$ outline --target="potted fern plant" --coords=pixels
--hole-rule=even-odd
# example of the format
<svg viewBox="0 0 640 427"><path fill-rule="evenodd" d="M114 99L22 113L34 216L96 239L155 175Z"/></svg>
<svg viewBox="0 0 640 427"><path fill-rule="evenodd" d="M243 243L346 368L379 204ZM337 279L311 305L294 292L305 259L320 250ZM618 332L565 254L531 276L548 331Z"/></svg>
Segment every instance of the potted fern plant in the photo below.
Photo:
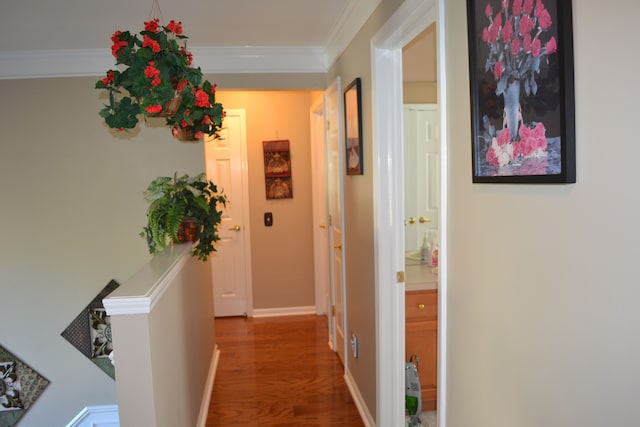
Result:
<svg viewBox="0 0 640 427"><path fill-rule="evenodd" d="M156 254L163 248L172 243L180 243L188 241L197 242L193 250L192 255L204 261L208 258L211 252L216 251L214 244L220 239L218 229L222 216L222 208L226 206L227 198L222 192L218 192L215 184L211 181L207 180L204 173L192 177L185 175L178 177L177 173L172 177L158 177L151 182L144 194L145 199L150 203L147 213L148 222L140 234L145 238L151 254Z"/></svg>

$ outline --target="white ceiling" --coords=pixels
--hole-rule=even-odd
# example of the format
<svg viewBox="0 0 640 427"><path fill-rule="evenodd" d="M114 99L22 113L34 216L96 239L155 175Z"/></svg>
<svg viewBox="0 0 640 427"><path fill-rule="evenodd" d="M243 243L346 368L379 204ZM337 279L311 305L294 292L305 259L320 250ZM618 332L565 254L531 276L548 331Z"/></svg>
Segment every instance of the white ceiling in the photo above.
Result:
<svg viewBox="0 0 640 427"><path fill-rule="evenodd" d="M172 19L182 22L185 35L189 36L188 45L194 54L194 62L206 72L324 72L362 26L381 0L182 0L178 1L158 0L162 20L165 24ZM0 0L0 78L94 75L101 75L113 65L110 49L110 38L115 30L128 30L138 32L143 29L143 23L158 14L150 15L154 0Z"/></svg>

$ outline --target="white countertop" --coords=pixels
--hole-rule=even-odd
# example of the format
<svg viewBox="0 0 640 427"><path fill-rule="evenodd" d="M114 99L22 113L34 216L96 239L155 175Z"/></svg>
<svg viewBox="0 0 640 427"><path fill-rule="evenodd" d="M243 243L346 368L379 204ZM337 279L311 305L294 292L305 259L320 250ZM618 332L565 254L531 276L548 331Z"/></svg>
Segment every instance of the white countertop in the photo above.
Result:
<svg viewBox="0 0 640 427"><path fill-rule="evenodd" d="M434 268L420 262L420 261L407 258L405 261L405 291L424 290L429 290L438 289L438 284L437 267Z"/></svg>

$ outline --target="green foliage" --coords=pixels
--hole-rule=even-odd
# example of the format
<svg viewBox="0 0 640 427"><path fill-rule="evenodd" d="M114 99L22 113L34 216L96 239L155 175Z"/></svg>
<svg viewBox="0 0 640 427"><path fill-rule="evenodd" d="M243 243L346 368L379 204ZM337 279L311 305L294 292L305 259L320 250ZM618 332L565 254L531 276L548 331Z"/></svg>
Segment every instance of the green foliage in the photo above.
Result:
<svg viewBox="0 0 640 427"><path fill-rule="evenodd" d="M140 113L140 106L136 103L132 103L131 98L124 98L120 101L115 101L115 97L112 92L110 95L110 104L104 107L99 113L100 117L104 118L109 127L117 129L125 129L134 128L138 121L137 115Z"/></svg>
<svg viewBox="0 0 640 427"><path fill-rule="evenodd" d="M216 185L206 179L205 174L200 174L194 177L186 175L178 178L177 173L172 177L158 177L150 183L144 194L145 199L150 203L147 213L148 223L143 229L141 236L146 238L150 254L154 254L171 243L178 243L178 229L183 220L187 217L195 218L199 239L193 251L192 255L202 260L206 260L211 252L216 251L215 244L219 239L218 228L222 218L222 211L217 208L226 206L227 199L224 194L218 193Z"/></svg>
<svg viewBox="0 0 640 427"><path fill-rule="evenodd" d="M186 48L186 36L181 35L181 24L172 21L166 26L160 26L157 20L145 22L145 29L138 34L133 34L128 31L116 31L112 37L112 50L118 69L108 70L104 78L96 82L95 88L109 91L109 104L104 106L99 113L109 127L120 130L133 129L138 125L138 114L147 117L155 117L166 108L167 103L178 96L183 98L178 118L174 119L170 117L166 119L167 125L173 128L189 126L197 134L217 135L222 123L223 112L221 105L215 103L215 88L209 81L203 81L202 69L191 66L192 55ZM205 90L209 96L211 106L197 105L195 94L200 90Z"/></svg>

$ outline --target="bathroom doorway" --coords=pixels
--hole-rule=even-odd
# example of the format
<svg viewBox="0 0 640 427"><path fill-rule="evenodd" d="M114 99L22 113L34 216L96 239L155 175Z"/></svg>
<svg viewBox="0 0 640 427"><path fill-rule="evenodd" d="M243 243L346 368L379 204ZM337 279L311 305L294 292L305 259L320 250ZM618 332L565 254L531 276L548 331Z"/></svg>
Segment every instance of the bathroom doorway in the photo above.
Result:
<svg viewBox="0 0 640 427"><path fill-rule="evenodd" d="M373 105L374 162L375 166L374 177L375 199L382 201L374 205L376 236L376 291L378 332L377 337L378 373L377 413L376 422L380 425L399 425L404 422L405 394L404 374L405 354L405 255L404 237L403 172L398 166L403 164L403 146L394 142L402 139L403 132L402 49L432 24L443 21L444 0L418 0L409 4L403 3L372 39L372 61L373 91L376 95ZM440 184L441 194L439 242L440 246L438 285L438 307L446 308L446 145L445 124L444 63L443 59L444 43L442 26L436 26L437 42L437 66L440 141ZM440 308L438 323L438 360L437 421L439 426L445 426L446 397L446 313Z"/></svg>

